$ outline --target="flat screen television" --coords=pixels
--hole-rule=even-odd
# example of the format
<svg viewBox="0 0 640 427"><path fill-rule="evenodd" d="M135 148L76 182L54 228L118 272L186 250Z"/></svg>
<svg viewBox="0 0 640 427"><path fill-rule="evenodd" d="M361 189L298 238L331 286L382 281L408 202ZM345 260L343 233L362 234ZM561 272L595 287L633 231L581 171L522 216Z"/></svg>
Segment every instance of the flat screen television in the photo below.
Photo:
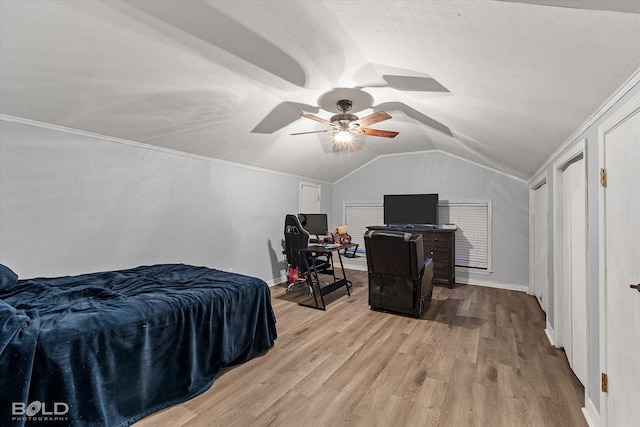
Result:
<svg viewBox="0 0 640 427"><path fill-rule="evenodd" d="M384 195L383 208L384 214L384 223L387 225L439 225L438 193L434 194L404 194Z"/></svg>
<svg viewBox="0 0 640 427"><path fill-rule="evenodd" d="M300 213L298 216L302 226L310 235L314 235L319 236L328 234L328 218L326 213L320 213L308 214Z"/></svg>

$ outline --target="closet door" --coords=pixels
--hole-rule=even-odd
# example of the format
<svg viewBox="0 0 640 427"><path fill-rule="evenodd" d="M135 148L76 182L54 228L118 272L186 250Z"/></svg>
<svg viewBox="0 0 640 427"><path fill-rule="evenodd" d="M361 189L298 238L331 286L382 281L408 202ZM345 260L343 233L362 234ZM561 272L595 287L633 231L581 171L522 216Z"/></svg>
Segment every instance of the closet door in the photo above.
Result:
<svg viewBox="0 0 640 427"><path fill-rule="evenodd" d="M627 117L616 119L606 125L607 129L601 136L604 164L607 171L607 186L600 189L604 196L604 210L601 214L602 225L601 248L604 264L600 269L604 280L600 317L604 327L600 345L605 347L601 355L601 367L608 376L608 392L601 395L605 416L603 425L609 427L638 425L640 414L640 294L635 287L640 285L640 192L638 188L640 181L640 100L638 96L629 106L635 110Z"/></svg>
<svg viewBox="0 0 640 427"><path fill-rule="evenodd" d="M320 208L320 189L321 189L319 185L304 183L300 182L299 199L299 213L321 213Z"/></svg>
<svg viewBox="0 0 640 427"><path fill-rule="evenodd" d="M533 192L533 249L534 258L533 275L534 292L542 309L547 312L547 297L548 281L547 277L548 233L547 222L548 216L548 187L545 182Z"/></svg>
<svg viewBox="0 0 640 427"><path fill-rule="evenodd" d="M568 166L563 173L562 209L563 221L563 282L563 322L565 350L570 364L575 374L582 383L586 385L587 371L587 320L586 279L586 201L584 160L580 159Z"/></svg>

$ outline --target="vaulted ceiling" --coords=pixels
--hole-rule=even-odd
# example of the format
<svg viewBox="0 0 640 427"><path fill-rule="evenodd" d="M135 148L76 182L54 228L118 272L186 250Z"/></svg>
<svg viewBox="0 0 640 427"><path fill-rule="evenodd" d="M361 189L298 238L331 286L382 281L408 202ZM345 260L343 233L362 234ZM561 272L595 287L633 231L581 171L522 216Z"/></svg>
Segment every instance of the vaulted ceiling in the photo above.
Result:
<svg viewBox="0 0 640 427"><path fill-rule="evenodd" d="M528 177L621 86L640 68L640 2L617 0L429 1L413 1L0 1L0 114L55 125L257 167L333 182L379 155L441 150L524 179ZM335 101L346 98L354 101L351 112L361 117L383 109L393 117L370 127L400 132L394 139L360 135L356 139L362 150L333 154L330 132L290 136L294 133L327 129L324 124L301 117L302 112L327 119L337 112Z"/></svg>

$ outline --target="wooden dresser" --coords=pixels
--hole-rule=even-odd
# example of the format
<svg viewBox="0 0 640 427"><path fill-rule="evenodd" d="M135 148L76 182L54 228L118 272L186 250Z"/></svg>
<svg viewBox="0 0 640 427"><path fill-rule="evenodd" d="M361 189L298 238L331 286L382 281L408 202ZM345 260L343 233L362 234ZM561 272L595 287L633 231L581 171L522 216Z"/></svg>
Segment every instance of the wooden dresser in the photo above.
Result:
<svg viewBox="0 0 640 427"><path fill-rule="evenodd" d="M428 229L426 230L414 230L418 233L421 233L423 237L424 253L425 256L433 259L434 265L434 273L433 280L434 284L446 285L451 288L455 282L455 230L449 229Z"/></svg>
<svg viewBox="0 0 640 427"><path fill-rule="evenodd" d="M416 226L412 228L408 228L400 226L369 226L368 230L388 230L422 234L423 238L424 256L433 259L434 266L433 283L439 285L445 285L452 289L455 282L455 230L451 229L443 229L431 227L424 227Z"/></svg>

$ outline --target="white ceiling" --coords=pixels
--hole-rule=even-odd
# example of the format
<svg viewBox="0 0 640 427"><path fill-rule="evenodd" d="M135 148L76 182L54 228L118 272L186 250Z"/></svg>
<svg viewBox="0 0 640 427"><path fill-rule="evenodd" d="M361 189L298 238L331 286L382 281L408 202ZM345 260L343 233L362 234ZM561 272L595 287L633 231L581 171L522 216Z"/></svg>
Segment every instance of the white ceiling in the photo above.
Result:
<svg viewBox="0 0 640 427"><path fill-rule="evenodd" d="M439 149L521 178L527 178L626 81L640 68L640 2L621 0L489 1L208 1L127 1L0 1L0 114L8 115L248 165L333 182L379 155ZM332 154L329 132L291 137L290 133L325 129L320 123L299 117L303 111L327 119L334 113L337 99L345 97L354 101L353 112L361 117L381 109L394 117L370 127L401 132L395 139L359 136L362 151Z"/></svg>

